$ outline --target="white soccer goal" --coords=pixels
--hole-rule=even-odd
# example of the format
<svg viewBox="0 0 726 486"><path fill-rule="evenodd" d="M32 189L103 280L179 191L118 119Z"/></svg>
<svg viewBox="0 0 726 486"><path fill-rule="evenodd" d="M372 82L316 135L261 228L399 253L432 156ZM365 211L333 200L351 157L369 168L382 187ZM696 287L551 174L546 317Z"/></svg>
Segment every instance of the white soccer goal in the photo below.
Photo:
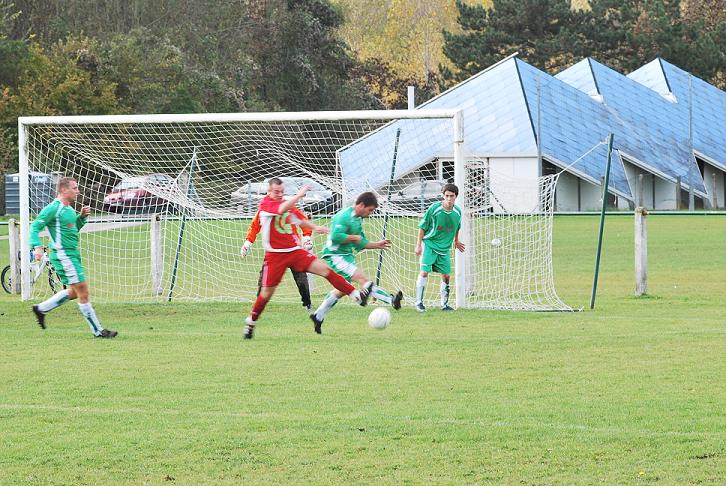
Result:
<svg viewBox="0 0 726 486"><path fill-rule="evenodd" d="M466 160L461 110L387 111L54 117L19 118L21 217L21 248L28 255L30 210L50 201L34 201L28 177L31 172L76 177L83 192L77 204L92 206L92 217L83 231L81 251L95 301L158 302L173 300L213 300L250 301L255 297L263 250L259 240L245 260L238 252L269 177L282 177L292 194L305 182L314 187L300 205L320 224L326 225L331 214L367 189L379 194L380 209L364 226L370 239L388 238L394 241L393 249L384 253L368 250L359 255L364 270L389 291L401 289L412 304L419 259L413 254L419 216L440 192L441 180L454 180L462 189L459 204L466 209L461 238L470 246L466 254L456 254L454 298L459 307L547 310L567 308L556 295L552 278L551 233L553 189L536 190L543 200L529 210L527 222L507 225L502 222L524 221L523 212L514 217L497 216L484 205L499 197L476 159ZM275 298L292 302L300 299L291 278L287 275ZM22 261L22 298L40 297L41 289L30 288L28 262ZM504 236L494 265L491 253L484 243L492 234ZM330 289L324 279L311 280L314 303ZM433 278L427 290L427 303L438 304L438 282ZM315 236L315 252L321 252L324 236Z"/></svg>

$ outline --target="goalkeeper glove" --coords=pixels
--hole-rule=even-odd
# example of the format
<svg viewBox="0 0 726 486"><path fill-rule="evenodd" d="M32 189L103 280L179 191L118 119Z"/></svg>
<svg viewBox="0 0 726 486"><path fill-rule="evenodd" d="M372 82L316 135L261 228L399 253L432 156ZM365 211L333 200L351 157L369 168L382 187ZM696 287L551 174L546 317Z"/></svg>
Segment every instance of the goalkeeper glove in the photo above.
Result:
<svg viewBox="0 0 726 486"><path fill-rule="evenodd" d="M313 241L311 236L303 236L302 239L302 246L305 250L310 251L312 251L313 247Z"/></svg>
<svg viewBox="0 0 726 486"><path fill-rule="evenodd" d="M248 240L246 240L241 248L240 253L242 257L246 257L249 254L252 244L253 243Z"/></svg>

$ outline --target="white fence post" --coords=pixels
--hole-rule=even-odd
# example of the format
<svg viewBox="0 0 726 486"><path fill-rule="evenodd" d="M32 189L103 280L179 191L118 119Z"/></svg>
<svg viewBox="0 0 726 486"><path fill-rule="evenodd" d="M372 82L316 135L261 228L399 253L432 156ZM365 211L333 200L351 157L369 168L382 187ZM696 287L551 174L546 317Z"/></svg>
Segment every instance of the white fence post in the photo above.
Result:
<svg viewBox="0 0 726 486"><path fill-rule="evenodd" d="M153 294L157 296L162 294L163 290L163 274L164 264L162 238L161 219L159 214L152 214L150 229L151 268L152 286Z"/></svg>
<svg viewBox="0 0 726 486"><path fill-rule="evenodd" d="M21 289L20 273L20 261L18 260L18 256L20 248L20 243L18 223L15 219L10 219L8 223L9 233L10 274L12 284L11 289L12 293L19 294Z"/></svg>
<svg viewBox="0 0 726 486"><path fill-rule="evenodd" d="M642 207L638 207L635 211L635 278L636 282L635 291L635 296L640 296L647 293L647 227L646 222L648 211Z"/></svg>

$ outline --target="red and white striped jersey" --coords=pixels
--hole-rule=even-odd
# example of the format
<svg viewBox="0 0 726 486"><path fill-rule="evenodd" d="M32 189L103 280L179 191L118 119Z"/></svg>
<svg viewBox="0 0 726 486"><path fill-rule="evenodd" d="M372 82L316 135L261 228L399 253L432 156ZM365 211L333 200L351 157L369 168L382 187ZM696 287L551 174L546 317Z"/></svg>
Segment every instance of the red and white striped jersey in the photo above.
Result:
<svg viewBox="0 0 726 486"><path fill-rule="evenodd" d="M266 251L273 252L290 252L302 248L300 240L297 233L293 228L293 224L298 225L304 218L302 214L298 209L293 207L290 211L283 214L278 214L279 207L285 200L277 201L266 195L260 202L259 211L263 242Z"/></svg>

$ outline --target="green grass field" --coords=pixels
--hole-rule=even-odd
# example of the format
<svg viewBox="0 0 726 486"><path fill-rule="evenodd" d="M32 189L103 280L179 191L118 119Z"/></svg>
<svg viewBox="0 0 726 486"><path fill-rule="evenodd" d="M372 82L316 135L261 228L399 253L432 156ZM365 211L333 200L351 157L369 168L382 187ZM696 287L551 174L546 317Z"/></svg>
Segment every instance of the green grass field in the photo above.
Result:
<svg viewBox="0 0 726 486"><path fill-rule="evenodd" d="M408 307L395 314L390 328L376 332L365 325L367 311L349 306L334 310L326 321L323 336L315 335L302 307L271 303L252 342L240 339L247 303L98 305L97 312L106 325L121 332L111 341L93 340L73 303L50 314L48 331L38 329L27 304L2 294L0 303L0 484L614 484L618 483L723 484L726 473L726 261L726 217L650 216L649 221L649 296L633 297L633 217L608 218L597 309L574 313L526 313L459 310L453 315L432 311L421 316ZM555 220L554 257L558 293L572 307L589 307L597 231L597 217L560 217ZM7 255L7 241L0 241L0 255Z"/></svg>

